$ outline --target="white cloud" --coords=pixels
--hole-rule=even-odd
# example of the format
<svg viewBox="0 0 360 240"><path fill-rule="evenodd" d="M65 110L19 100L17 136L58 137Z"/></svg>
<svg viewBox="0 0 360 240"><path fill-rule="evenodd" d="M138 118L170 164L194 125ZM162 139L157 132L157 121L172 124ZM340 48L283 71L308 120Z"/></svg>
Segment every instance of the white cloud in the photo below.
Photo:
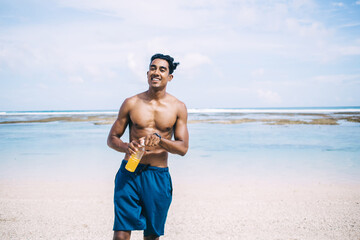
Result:
<svg viewBox="0 0 360 240"><path fill-rule="evenodd" d="M311 37L311 39L324 39L330 36L334 33L330 30L326 29L326 27L324 27L322 23L314 21L306 20L301 20L292 18L288 18L285 20L286 28L290 33L294 33L302 37Z"/></svg>
<svg viewBox="0 0 360 240"><path fill-rule="evenodd" d="M127 56L127 63L129 68L132 72L133 74L137 76L137 79L141 82L146 82L146 77L147 67L146 69L147 64L142 60L145 59L140 56L133 53L129 53Z"/></svg>
<svg viewBox="0 0 360 240"><path fill-rule="evenodd" d="M360 1L356 1L356 5L360 5Z"/></svg>
<svg viewBox="0 0 360 240"><path fill-rule="evenodd" d="M37 87L43 90L47 90L49 88L48 85L42 83L38 83L40 84L37 84Z"/></svg>
<svg viewBox="0 0 360 240"><path fill-rule="evenodd" d="M213 65L213 61L207 55L197 52L193 52L189 53L189 50L185 49L183 53L180 53L172 55L174 57L174 61L180 63L175 73L177 77L181 77L185 80L190 80L198 82L202 81L204 77L208 78L209 74L211 76L209 80L213 79L215 76L220 77L222 76L222 72L217 66Z"/></svg>
<svg viewBox="0 0 360 240"><path fill-rule="evenodd" d="M68 78L68 82L69 81L73 83L84 83L84 79L80 76L69 76Z"/></svg>
<svg viewBox="0 0 360 240"><path fill-rule="evenodd" d="M281 99L280 95L276 92L274 92L270 90L258 89L257 92L257 96L267 104L277 104L281 103Z"/></svg>
<svg viewBox="0 0 360 240"><path fill-rule="evenodd" d="M238 24L245 27L247 26L251 26L257 23L260 17L259 18L259 13L256 8L252 7L244 6L237 10L236 19Z"/></svg>
<svg viewBox="0 0 360 240"><path fill-rule="evenodd" d="M115 78L117 74L113 69L117 69L126 63L126 53L136 46L136 43L118 41L118 37L114 35L112 30L116 28L116 24L105 25L100 23L94 24L90 27L85 23L74 23L70 24L31 26L26 26L19 28L13 28L0 37L0 46L3 46L1 56L1 62L6 65L8 70L15 71L22 69L21 73L29 75L35 73L41 72L41 75L49 74L53 74L55 78L62 78L68 76L86 76L87 80L98 80L111 78Z"/></svg>
<svg viewBox="0 0 360 240"><path fill-rule="evenodd" d="M253 93L252 89L246 87L236 86L226 86L220 85L222 86L218 86L215 88L205 88L202 90L206 93L213 95L218 95L216 94L223 95L229 95L236 96L240 94L238 93L245 94L253 94Z"/></svg>
<svg viewBox="0 0 360 240"><path fill-rule="evenodd" d="M310 9L314 9L316 6L315 2L312 0L293 0L292 3L292 7L298 10L299 9L305 8Z"/></svg>
<svg viewBox="0 0 360 240"><path fill-rule="evenodd" d="M322 75L314 77L313 76L313 81L320 83L333 84L337 84L354 83L359 84L360 82L360 75L358 74L337 74L335 75Z"/></svg>
<svg viewBox="0 0 360 240"><path fill-rule="evenodd" d="M256 69L251 72L251 76L255 78L260 77L262 77L264 74L265 70L263 68L260 68Z"/></svg>
<svg viewBox="0 0 360 240"><path fill-rule="evenodd" d="M181 58L181 63L180 61L181 66L184 71L189 71L193 70L202 65L211 64L212 62L209 57L203 54L197 53L190 53Z"/></svg>
<svg viewBox="0 0 360 240"><path fill-rule="evenodd" d="M356 46L335 46L334 48L339 54L344 55L360 55L360 44Z"/></svg>
<svg viewBox="0 0 360 240"><path fill-rule="evenodd" d="M347 28L356 27L360 26L360 22L353 22L351 23L347 23L340 26L338 27L341 28Z"/></svg>
<svg viewBox="0 0 360 240"><path fill-rule="evenodd" d="M331 4L334 6L339 7L343 7L344 5L344 3L342 2L335 2Z"/></svg>
<svg viewBox="0 0 360 240"><path fill-rule="evenodd" d="M88 11L103 15L111 16L123 20L125 24L130 24L134 26L155 26L182 29L187 28L191 28L195 29L205 23L212 22L218 18L222 13L225 4L215 0L209 1L195 0L190 2L180 1L155 0L151 2L140 0L127 1L109 0L100 1L92 0L88 1L82 0L59 0L58 2L61 6L75 8L84 11ZM159 6L166 10L159 15Z"/></svg>

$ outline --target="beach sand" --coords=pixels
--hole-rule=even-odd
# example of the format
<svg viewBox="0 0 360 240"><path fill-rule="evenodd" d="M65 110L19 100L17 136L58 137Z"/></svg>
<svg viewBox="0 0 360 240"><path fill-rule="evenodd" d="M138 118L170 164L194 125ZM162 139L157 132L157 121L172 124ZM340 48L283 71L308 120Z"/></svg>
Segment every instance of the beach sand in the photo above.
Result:
<svg viewBox="0 0 360 240"><path fill-rule="evenodd" d="M174 190L173 200L168 216L164 239L178 240L189 239L285 239L289 240L302 239L324 239L360 240L360 185L348 183L344 184L322 184L317 182L304 184L295 184L260 182L243 182L235 180L213 181L184 181L178 178L173 180ZM21 180L12 181L8 180L0 180L0 239L99 239L112 239L113 209L113 180L89 182L53 181L54 182ZM132 239L142 239L142 231L137 231L132 233Z"/></svg>

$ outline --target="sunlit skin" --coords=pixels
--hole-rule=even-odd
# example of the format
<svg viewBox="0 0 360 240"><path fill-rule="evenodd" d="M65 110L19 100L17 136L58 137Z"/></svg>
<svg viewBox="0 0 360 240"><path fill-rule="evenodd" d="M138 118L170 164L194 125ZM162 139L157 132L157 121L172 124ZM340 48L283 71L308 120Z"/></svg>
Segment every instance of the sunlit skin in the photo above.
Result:
<svg viewBox="0 0 360 240"><path fill-rule="evenodd" d="M131 154L135 153L140 145L139 138L144 138L146 151L140 162L140 163L158 167L168 167L168 152L175 154L185 155L188 149L189 136L187 126L187 110L185 104L166 92L166 85L173 79L173 75L169 74L168 61L161 59L154 59L150 64L147 76L149 88L144 92L126 99L121 107L117 118L110 131L108 138L108 145L117 151L126 153L124 159L128 160ZM131 231L114 231L114 239L130 239ZM129 126L129 143L125 142L120 139L123 135L127 126ZM159 239L158 237L150 236L143 239ZM157 136L153 133L158 133L161 137L161 139Z"/></svg>

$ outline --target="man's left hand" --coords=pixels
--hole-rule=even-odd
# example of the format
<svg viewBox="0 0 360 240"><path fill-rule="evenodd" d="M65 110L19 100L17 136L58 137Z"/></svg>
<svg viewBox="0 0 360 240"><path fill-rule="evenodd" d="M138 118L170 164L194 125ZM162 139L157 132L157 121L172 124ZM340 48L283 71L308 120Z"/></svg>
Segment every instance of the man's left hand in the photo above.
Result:
<svg viewBox="0 0 360 240"><path fill-rule="evenodd" d="M151 135L147 135L145 138L145 146L154 147L159 145L161 139L156 135L154 134L149 134Z"/></svg>

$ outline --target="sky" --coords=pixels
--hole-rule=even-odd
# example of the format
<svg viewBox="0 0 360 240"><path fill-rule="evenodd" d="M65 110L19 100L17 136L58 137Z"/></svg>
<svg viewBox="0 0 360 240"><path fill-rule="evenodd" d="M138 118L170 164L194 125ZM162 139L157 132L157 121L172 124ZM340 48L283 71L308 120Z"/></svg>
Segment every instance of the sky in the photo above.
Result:
<svg viewBox="0 0 360 240"><path fill-rule="evenodd" d="M360 0L345 1L285 0L268 1L246 0L173 0L132 1L114 0L0 0L0 111L23 110L118 110L125 98L148 89L146 76L151 56L156 53L170 54L180 63L174 73L174 77L167 87L167 91L185 103L188 108L233 108L290 107L360 106Z"/></svg>

